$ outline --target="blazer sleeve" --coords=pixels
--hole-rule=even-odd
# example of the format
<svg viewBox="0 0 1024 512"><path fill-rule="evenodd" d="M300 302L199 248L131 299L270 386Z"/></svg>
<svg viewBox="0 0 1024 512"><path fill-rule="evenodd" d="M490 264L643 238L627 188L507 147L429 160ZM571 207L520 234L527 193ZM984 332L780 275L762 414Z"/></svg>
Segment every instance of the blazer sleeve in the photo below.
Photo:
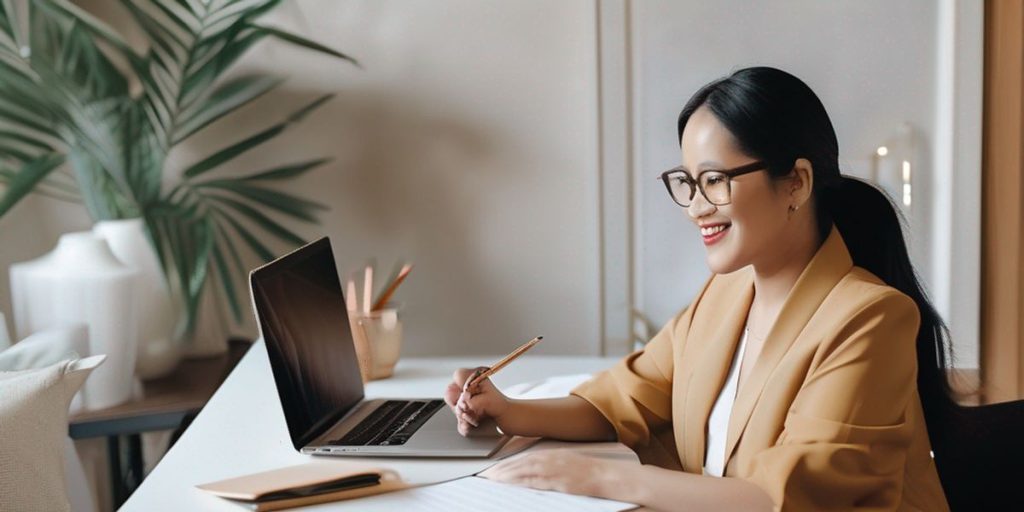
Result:
<svg viewBox="0 0 1024 512"><path fill-rule="evenodd" d="M688 327L692 314L693 304L665 325L643 348L627 356L609 370L602 372L573 390L571 394L582 398L590 403L613 425L619 441L636 451L643 462L676 469L681 468L675 446L671 425L672 417L672 377L674 369L674 352L681 349L682 337L680 330Z"/></svg>
<svg viewBox="0 0 1024 512"><path fill-rule="evenodd" d="M778 510L847 510L865 508L873 510L895 510L901 502L905 458L914 428L908 422L910 406L916 395L916 338L920 321L918 308L910 298L896 291L890 291L867 304L823 341L824 349L795 398L786 418L782 434L775 445L755 456L750 479L769 493Z"/></svg>

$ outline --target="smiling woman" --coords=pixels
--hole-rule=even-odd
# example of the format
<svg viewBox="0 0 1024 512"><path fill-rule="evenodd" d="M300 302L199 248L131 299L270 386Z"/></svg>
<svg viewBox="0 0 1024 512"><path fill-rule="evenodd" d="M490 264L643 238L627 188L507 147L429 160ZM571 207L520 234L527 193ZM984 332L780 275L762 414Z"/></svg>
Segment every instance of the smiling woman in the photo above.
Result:
<svg viewBox="0 0 1024 512"><path fill-rule="evenodd" d="M463 434L484 417L493 417L506 433L574 440L616 439L634 449L646 465L640 468L568 454L545 454L498 466L489 476L504 481L633 502L660 509L715 510L847 510L863 506L884 510L944 510L948 508L930 451L929 434L938 435L950 403L943 365L948 341L944 325L917 283L894 206L877 188L839 173L837 137L823 105L806 83L779 69L763 67L743 69L700 89L684 107L677 121L683 164L661 175L670 195L700 229L712 275L694 301L642 349L626 357L620 364L577 388L569 398L546 400L508 400L488 380L462 390L468 370L457 371L446 397L460 419Z"/></svg>

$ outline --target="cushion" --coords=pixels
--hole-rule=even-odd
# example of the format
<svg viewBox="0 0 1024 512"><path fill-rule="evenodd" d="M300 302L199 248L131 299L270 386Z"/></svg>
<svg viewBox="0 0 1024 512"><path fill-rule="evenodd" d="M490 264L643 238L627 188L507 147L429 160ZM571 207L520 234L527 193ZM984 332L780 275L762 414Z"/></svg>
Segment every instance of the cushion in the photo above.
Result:
<svg viewBox="0 0 1024 512"><path fill-rule="evenodd" d="M5 350L0 349L0 371L13 371L45 367L64 360L77 359L89 355L88 338L88 327L84 324L71 324L69 325L49 328L30 335Z"/></svg>
<svg viewBox="0 0 1024 512"><path fill-rule="evenodd" d="M66 492L64 462L64 440L67 435L68 407L72 398L81 387L89 373L106 358L101 355L82 359L60 362L38 369L7 372L0 372L0 438L0 510L37 511L65 511L70 509Z"/></svg>

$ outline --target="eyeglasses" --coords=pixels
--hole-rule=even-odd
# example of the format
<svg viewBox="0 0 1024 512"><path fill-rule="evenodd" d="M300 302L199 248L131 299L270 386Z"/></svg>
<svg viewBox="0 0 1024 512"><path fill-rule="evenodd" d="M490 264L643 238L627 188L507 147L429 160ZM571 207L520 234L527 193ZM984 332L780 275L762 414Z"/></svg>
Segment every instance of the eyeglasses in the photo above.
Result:
<svg viewBox="0 0 1024 512"><path fill-rule="evenodd" d="M760 160L731 169L710 169L700 172L695 179L685 170L680 167L670 169L661 174L660 178L674 201L684 208L690 206L698 188L707 201L716 206L731 204L731 179L742 175L767 169L767 164Z"/></svg>

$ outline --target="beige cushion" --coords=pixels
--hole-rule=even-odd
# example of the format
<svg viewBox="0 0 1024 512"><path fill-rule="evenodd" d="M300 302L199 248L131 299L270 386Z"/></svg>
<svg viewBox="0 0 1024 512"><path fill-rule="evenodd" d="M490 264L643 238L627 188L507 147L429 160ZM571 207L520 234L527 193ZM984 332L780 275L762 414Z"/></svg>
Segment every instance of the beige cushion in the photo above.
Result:
<svg viewBox="0 0 1024 512"><path fill-rule="evenodd" d="M59 362L39 369L8 372L0 372L0 468L0 510L35 511L60 511L69 509L65 485L64 456L64 443L68 427L67 419L69 403L92 369L102 362L105 356L94 356L85 359Z"/></svg>

